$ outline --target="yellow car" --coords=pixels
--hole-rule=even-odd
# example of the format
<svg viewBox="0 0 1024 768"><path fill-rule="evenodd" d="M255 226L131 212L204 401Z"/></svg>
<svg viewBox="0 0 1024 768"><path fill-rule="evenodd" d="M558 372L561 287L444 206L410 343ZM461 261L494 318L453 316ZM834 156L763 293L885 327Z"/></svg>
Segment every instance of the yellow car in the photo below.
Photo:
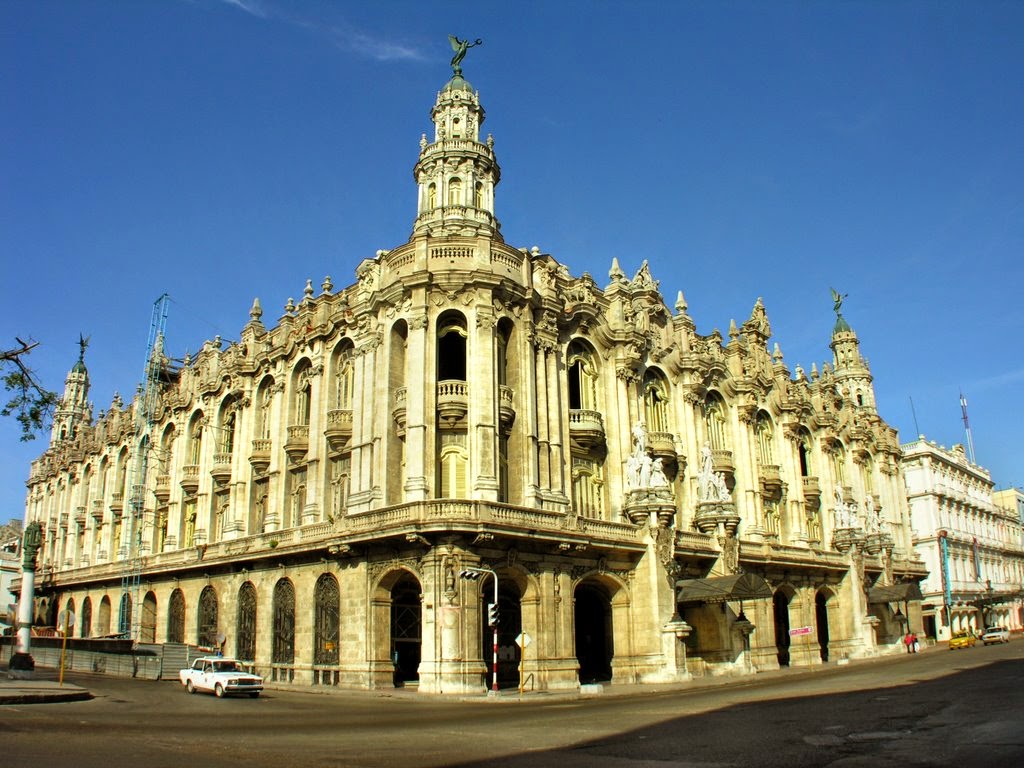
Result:
<svg viewBox="0 0 1024 768"><path fill-rule="evenodd" d="M948 647L951 650L972 647L976 645L976 638L972 633L962 632L953 635L949 640Z"/></svg>

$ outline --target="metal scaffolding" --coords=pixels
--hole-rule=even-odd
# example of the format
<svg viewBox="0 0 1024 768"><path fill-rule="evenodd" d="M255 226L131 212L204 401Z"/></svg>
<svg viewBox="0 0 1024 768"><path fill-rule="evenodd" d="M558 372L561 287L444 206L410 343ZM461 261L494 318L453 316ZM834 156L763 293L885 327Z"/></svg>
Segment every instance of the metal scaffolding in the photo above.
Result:
<svg viewBox="0 0 1024 768"><path fill-rule="evenodd" d="M147 522L151 524L152 511L146 511L149 456L152 449L152 435L158 401L161 376L167 359L163 352L164 337L170 297L165 293L154 302L147 344L144 378L137 392L134 409L134 428L127 497L122 524L122 534L119 552L122 562L122 583L118 633L138 643L143 612L139 597L143 556L147 551L144 532Z"/></svg>

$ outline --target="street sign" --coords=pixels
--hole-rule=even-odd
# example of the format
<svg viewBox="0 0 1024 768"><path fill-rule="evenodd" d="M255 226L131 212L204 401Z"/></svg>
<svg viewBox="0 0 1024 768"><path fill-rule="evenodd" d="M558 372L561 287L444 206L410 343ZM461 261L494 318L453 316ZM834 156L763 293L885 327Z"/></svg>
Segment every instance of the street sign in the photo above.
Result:
<svg viewBox="0 0 1024 768"><path fill-rule="evenodd" d="M789 636L797 636L811 634L813 630L810 626L789 629Z"/></svg>
<svg viewBox="0 0 1024 768"><path fill-rule="evenodd" d="M75 622L75 616L74 612L68 609L64 609L58 613L58 627L63 628L69 628L74 626Z"/></svg>
<svg viewBox="0 0 1024 768"><path fill-rule="evenodd" d="M526 632L522 632L516 637L515 641L517 645L521 648L525 648L529 646L532 641L532 639Z"/></svg>

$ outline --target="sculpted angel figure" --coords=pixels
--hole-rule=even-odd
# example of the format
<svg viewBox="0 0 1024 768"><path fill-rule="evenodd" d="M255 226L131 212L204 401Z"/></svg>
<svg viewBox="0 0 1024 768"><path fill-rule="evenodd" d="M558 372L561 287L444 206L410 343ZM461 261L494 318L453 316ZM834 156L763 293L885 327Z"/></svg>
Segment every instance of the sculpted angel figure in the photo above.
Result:
<svg viewBox="0 0 1024 768"><path fill-rule="evenodd" d="M462 76L461 62L464 58L469 48L482 44L482 39L478 39L473 42L466 40L460 40L457 36L449 35L450 44L455 54L451 60L451 65L456 76Z"/></svg>
<svg viewBox="0 0 1024 768"><path fill-rule="evenodd" d="M844 300L849 294L841 294L833 288L830 288L831 292L834 303L834 310L837 315L841 314L840 313L841 307Z"/></svg>

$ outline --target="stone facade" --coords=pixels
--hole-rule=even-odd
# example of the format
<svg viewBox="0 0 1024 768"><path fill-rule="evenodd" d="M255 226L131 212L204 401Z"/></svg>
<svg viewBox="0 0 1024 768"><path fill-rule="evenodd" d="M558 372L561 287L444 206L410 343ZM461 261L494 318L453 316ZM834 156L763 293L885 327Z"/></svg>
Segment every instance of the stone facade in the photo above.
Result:
<svg viewBox="0 0 1024 768"><path fill-rule="evenodd" d="M646 261L630 277L614 262L603 288L590 274L575 276L550 254L506 245L493 206L500 172L477 92L458 74L439 92L414 171L419 207L408 242L362 261L348 287L311 283L269 328L257 300L237 343L208 342L180 367L168 361L157 338L145 395L92 417L84 359L71 372L50 447L31 467L26 517L45 526L40 589L50 615L63 605L76 609L82 636L126 634L143 643L219 644L277 683L373 688L412 683L431 693L478 692L491 685L492 633L486 618L498 576L498 682L517 684L520 632L531 639L522 662L525 685L535 689L571 688L595 681L656 682L869 655L893 648L903 629L896 603L871 604L872 585L914 582L926 574L912 547L897 435L876 413L872 378L855 334L837 310L830 364L790 373L777 344L769 352L770 324L760 298L742 326L700 335L680 291L670 309ZM716 597L700 596L688 586L705 577L724 587ZM472 567L485 571L480 580L461 577Z"/></svg>
<svg viewBox="0 0 1024 768"><path fill-rule="evenodd" d="M922 438L903 446L903 461L916 547L930 574L921 586L925 600L922 606L925 629L930 637L945 641L954 632L969 631L979 633L987 626L1002 626L1019 631L1024 623L1024 551L1020 513L1015 505L1007 509L1008 494L1000 491L1002 504L995 504L994 485L988 471L970 462L961 444L948 449Z"/></svg>

